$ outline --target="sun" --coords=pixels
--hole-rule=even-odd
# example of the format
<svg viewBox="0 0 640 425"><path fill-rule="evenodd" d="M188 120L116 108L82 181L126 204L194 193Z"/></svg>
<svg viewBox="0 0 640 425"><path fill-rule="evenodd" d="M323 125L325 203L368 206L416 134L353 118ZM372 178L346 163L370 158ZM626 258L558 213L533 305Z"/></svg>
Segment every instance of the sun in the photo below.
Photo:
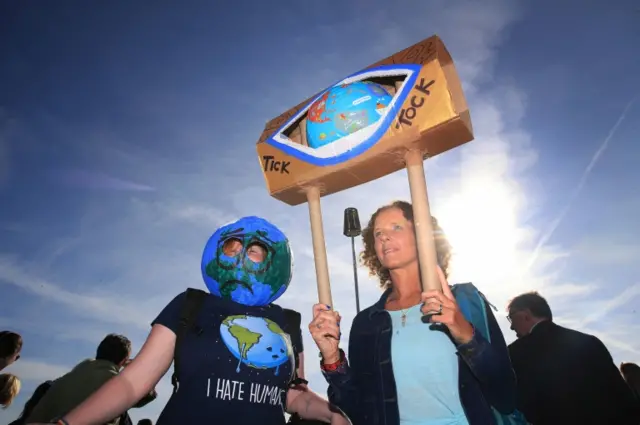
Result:
<svg viewBox="0 0 640 425"><path fill-rule="evenodd" d="M518 221L518 193L506 181L480 176L464 184L459 192L451 194L447 199L434 213L451 243L454 253L452 261L451 282L468 282L481 283L488 291L493 286L503 286L509 278L517 274L517 249L519 234Z"/></svg>

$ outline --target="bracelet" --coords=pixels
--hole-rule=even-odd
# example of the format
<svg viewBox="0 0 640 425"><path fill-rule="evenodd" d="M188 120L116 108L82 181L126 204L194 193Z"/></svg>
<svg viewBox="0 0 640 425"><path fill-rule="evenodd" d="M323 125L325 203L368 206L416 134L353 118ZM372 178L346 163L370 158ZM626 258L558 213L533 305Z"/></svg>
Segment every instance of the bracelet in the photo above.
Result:
<svg viewBox="0 0 640 425"><path fill-rule="evenodd" d="M340 353L340 357L338 361L334 363L328 364L324 364L321 360L321 368L323 371L330 372L335 371L341 366L342 366L345 360L345 356L343 351L341 349Z"/></svg>

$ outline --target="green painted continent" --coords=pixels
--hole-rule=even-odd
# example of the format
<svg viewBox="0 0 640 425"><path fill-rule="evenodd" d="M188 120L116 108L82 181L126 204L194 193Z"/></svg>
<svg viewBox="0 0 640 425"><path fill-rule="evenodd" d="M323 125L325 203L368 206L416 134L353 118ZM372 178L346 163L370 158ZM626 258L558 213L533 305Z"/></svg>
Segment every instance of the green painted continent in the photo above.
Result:
<svg viewBox="0 0 640 425"><path fill-rule="evenodd" d="M272 295L278 291L285 282L289 283L291 279L291 255L289 252L289 248L288 243L283 241L284 242L277 242L273 244L274 252L272 263L263 279L263 281L271 287L271 293Z"/></svg>
<svg viewBox="0 0 640 425"><path fill-rule="evenodd" d="M278 335L282 335L285 333L284 332L278 324L268 319L265 319L268 329L274 333Z"/></svg>
<svg viewBox="0 0 640 425"><path fill-rule="evenodd" d="M227 327L231 327L234 321L238 319L247 319L247 316L245 315L231 315L233 316L228 316L228 317L224 319L222 323Z"/></svg>
<svg viewBox="0 0 640 425"><path fill-rule="evenodd" d="M262 336L260 333L253 332L240 325L232 324L229 328L230 334L235 338L238 343L238 347L241 358L247 360L247 352L256 344L257 344Z"/></svg>

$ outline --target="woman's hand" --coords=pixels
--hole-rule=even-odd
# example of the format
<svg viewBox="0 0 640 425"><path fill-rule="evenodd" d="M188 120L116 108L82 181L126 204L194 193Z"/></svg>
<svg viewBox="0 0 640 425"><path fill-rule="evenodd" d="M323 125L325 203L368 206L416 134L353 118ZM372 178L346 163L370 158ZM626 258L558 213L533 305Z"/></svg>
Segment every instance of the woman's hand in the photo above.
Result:
<svg viewBox="0 0 640 425"><path fill-rule="evenodd" d="M325 364L332 364L340 361L339 341L341 336L340 327L340 322L341 318L338 312L331 310L331 308L323 304L315 304L313 308L313 319L309 326L309 330L311 335L319 349Z"/></svg>
<svg viewBox="0 0 640 425"><path fill-rule="evenodd" d="M422 300L424 304L421 309L423 314L436 312L440 312L433 315L430 319L432 323L441 323L446 326L454 339L460 344L464 344L470 342L473 337L474 331L472 326L465 318L460 310L442 270L438 266L437 270L440 282L442 286L442 293L434 290L422 293Z"/></svg>

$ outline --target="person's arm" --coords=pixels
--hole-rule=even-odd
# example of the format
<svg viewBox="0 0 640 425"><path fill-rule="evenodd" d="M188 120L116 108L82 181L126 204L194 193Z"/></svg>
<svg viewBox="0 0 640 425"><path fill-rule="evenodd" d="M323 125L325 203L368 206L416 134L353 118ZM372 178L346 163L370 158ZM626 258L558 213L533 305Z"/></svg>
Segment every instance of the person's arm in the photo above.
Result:
<svg viewBox="0 0 640 425"><path fill-rule="evenodd" d="M327 391L329 402L343 411L354 423L358 423L362 422L360 416L359 392L354 372L344 351L340 349L340 358L337 363L329 364L323 364L321 359L321 370L326 380L329 385ZM353 347L353 339L349 338L349 353L355 352L358 348ZM352 323L351 334L358 323L358 315Z"/></svg>
<svg viewBox="0 0 640 425"><path fill-rule="evenodd" d="M157 397L157 392L154 388L152 391L145 396L132 407L135 408L141 408L145 406L156 399Z"/></svg>
<svg viewBox="0 0 640 425"><path fill-rule="evenodd" d="M472 340L465 344L458 345L458 352L480 383L483 393L490 405L503 414L511 414L516 408L516 381L515 374L512 368L504 337L488 303L485 302L491 342L487 341L475 327Z"/></svg>
<svg viewBox="0 0 640 425"><path fill-rule="evenodd" d="M330 306L318 303L313 306L313 319L309 326L309 331L319 349L321 356L320 366L323 374L329 385L328 390L329 402L343 412L355 423L360 423L358 405L358 390L353 379L355 375L349 366L344 353L340 348L340 340L341 336L340 325L341 318L338 312L332 310ZM351 337L356 331L358 324L362 322L366 310L355 316L351 329ZM349 338L350 355L362 347L354 347L353 338Z"/></svg>
<svg viewBox="0 0 640 425"><path fill-rule="evenodd" d="M120 374L109 381L80 405L63 417L71 425L100 425L118 416L130 408L148 394L156 385L169 368L173 360L176 340L176 334L180 319L180 312L186 297L186 291L177 296L169 303L152 323L152 330L140 352L130 364Z"/></svg>
<svg viewBox="0 0 640 425"><path fill-rule="evenodd" d="M118 375L110 380L80 405L63 417L70 425L100 425L120 415L150 392L169 368L173 360L176 336L171 330L160 324L155 324L152 329L150 334L140 352L133 362Z"/></svg>
<svg viewBox="0 0 640 425"><path fill-rule="evenodd" d="M306 384L299 384L291 388L287 393L287 413L296 414L302 419L311 420L322 421L327 423L336 424L342 423L347 424L349 423L333 405L308 388ZM304 361L303 351L299 353L299 365L297 371L297 378L305 379L303 367ZM339 420L344 419L343 423Z"/></svg>

